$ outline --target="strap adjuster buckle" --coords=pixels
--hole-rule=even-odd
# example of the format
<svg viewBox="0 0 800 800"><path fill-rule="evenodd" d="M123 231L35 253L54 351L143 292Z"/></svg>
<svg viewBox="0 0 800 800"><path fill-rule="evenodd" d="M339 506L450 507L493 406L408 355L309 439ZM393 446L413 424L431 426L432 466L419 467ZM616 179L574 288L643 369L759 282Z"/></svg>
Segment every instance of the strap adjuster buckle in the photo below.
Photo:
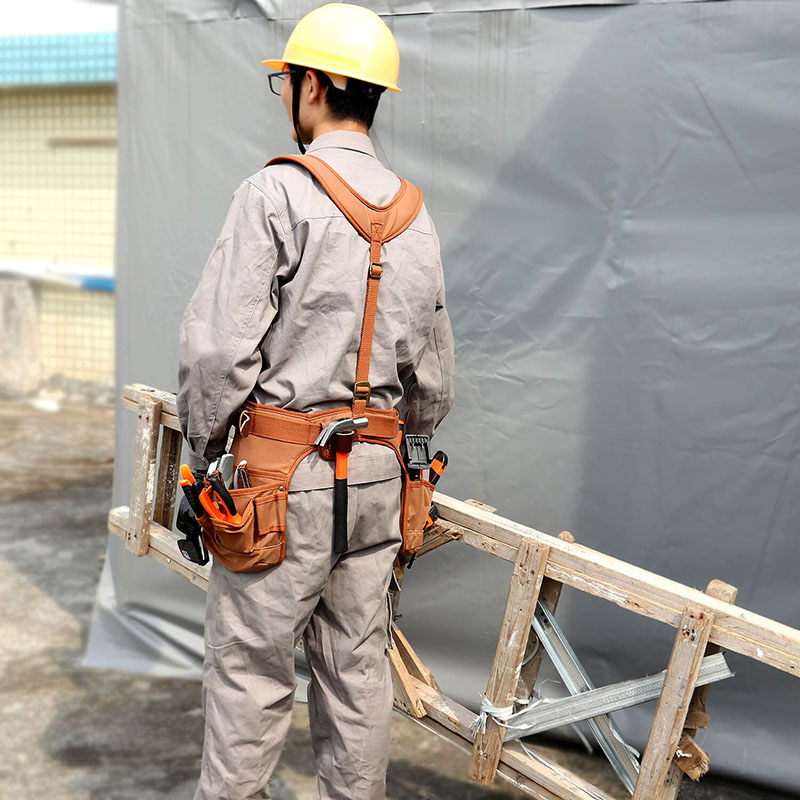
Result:
<svg viewBox="0 0 800 800"><path fill-rule="evenodd" d="M378 262L370 262L369 277L372 278L379 279L382 275L383 270L382 265Z"/></svg>
<svg viewBox="0 0 800 800"><path fill-rule="evenodd" d="M367 381L359 381L355 383L353 390L353 396L355 400L363 400L368 403L371 396L371 384Z"/></svg>

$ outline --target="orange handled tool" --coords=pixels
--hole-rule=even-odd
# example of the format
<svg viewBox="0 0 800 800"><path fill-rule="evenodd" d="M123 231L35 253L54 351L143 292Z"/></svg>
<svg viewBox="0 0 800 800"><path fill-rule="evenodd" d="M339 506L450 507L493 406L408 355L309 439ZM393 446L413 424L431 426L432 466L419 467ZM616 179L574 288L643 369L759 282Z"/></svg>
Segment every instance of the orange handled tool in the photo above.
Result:
<svg viewBox="0 0 800 800"><path fill-rule="evenodd" d="M221 510L224 516L225 521L234 525L242 525L242 519L236 508L235 502L224 483L219 472L214 472L205 477L208 484L206 491L210 489L219 500L221 504Z"/></svg>
<svg viewBox="0 0 800 800"><path fill-rule="evenodd" d="M203 516L207 515L214 519L221 520L226 520L227 516L222 513L214 503L206 491L200 487L188 465L184 464L181 467L181 478L179 482L188 500L198 519ZM197 516L197 503L199 503L204 513Z"/></svg>
<svg viewBox="0 0 800 800"><path fill-rule="evenodd" d="M439 450L434 456L430 467L429 480L431 484L436 485L439 480L446 469L448 464L448 457L443 451Z"/></svg>

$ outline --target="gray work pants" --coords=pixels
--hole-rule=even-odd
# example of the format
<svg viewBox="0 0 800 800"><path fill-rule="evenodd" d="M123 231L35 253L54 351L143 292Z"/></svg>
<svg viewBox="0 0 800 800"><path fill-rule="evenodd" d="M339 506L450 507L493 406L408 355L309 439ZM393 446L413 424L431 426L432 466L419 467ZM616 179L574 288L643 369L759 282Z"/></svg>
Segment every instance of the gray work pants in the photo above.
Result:
<svg viewBox="0 0 800 800"><path fill-rule="evenodd" d="M258 573L233 573L215 562L211 569L206 611L203 695L205 730L201 774L194 800L238 800L271 798L267 783L276 766L289 729L295 688L294 645L302 634L310 672L309 713L321 800L384 800L393 691L387 652L389 623L388 588L394 559L399 547L400 478L349 487L349 552L338 557L332 553L333 489L289 493L286 557L280 565Z"/></svg>

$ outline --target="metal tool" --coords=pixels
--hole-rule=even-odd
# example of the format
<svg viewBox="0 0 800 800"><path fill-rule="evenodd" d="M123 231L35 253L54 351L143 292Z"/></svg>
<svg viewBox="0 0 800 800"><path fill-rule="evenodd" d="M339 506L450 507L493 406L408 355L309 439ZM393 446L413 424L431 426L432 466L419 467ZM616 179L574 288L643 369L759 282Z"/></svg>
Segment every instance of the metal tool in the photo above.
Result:
<svg viewBox="0 0 800 800"><path fill-rule="evenodd" d="M227 488L231 488L233 479L233 466L234 458L231 453L224 453L222 456L210 462L207 472L209 474L217 472L221 473L221 479Z"/></svg>
<svg viewBox="0 0 800 800"><path fill-rule="evenodd" d="M221 471L218 470L213 473L209 473L206 478L207 482L210 484L210 488L219 499L223 506L223 512L226 517L226 521L235 525L241 525L242 521L241 517L238 512L234 501L223 481Z"/></svg>
<svg viewBox="0 0 800 800"><path fill-rule="evenodd" d="M355 418L345 417L332 421L325 426L315 440L314 445L322 448L326 447L332 436L341 433L351 433L357 429L361 429L368 426L369 420L365 417Z"/></svg>
<svg viewBox="0 0 800 800"><path fill-rule="evenodd" d="M332 446L335 454L334 505L334 520L333 553L342 554L346 552L348 547L347 534L347 515L348 507L347 484L347 460L352 447L355 430L367 427L369 421L367 417L353 418L346 417L331 422L321 431L315 441L316 447L325 448L332 439Z"/></svg>
<svg viewBox="0 0 800 800"><path fill-rule="evenodd" d="M553 729L657 699L661 693L666 675L666 669L656 674L620 682L565 698L541 701L536 705L512 715L507 721L507 740L516 739ZM704 657L696 685L702 686L734 676L722 653Z"/></svg>
<svg viewBox="0 0 800 800"><path fill-rule="evenodd" d="M229 489L233 487L234 461L234 456L230 453L225 453L219 458L217 468L221 474L224 486Z"/></svg>
<svg viewBox="0 0 800 800"><path fill-rule="evenodd" d="M234 525L240 525L242 521L241 516L236 512L235 503L227 490L223 485L218 471L206 476L202 487L188 466L184 463L181 467L181 476L179 482L190 504L198 519L206 515L213 519L227 522ZM219 498L224 508L219 507L210 495L209 490ZM197 503L202 507L202 513L198 513Z"/></svg>
<svg viewBox="0 0 800 800"><path fill-rule="evenodd" d="M247 470L247 461L242 459L236 467L234 475L234 482L233 487L234 489L241 488L250 488L251 484L248 471Z"/></svg>
<svg viewBox="0 0 800 800"><path fill-rule="evenodd" d="M532 627L556 668L561 678L572 696L587 692L595 688L566 638L557 623L546 602L539 598L532 622ZM589 728L617 774L628 791L633 794L639 771L639 764L630 746L625 743L610 715L602 714L587 720Z"/></svg>

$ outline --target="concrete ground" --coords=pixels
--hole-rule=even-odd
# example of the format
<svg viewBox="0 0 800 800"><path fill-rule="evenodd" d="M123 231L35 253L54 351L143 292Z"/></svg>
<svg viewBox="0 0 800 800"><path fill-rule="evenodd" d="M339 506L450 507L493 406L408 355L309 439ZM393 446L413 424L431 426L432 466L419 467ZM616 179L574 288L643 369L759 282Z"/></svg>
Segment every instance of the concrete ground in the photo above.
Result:
<svg viewBox="0 0 800 800"><path fill-rule="evenodd" d="M80 663L107 538L105 522L110 503L114 412L107 407L66 406L48 413L21 402L0 402L0 437L6 457L0 464L0 607L0 753L0 800L190 800L197 776L202 744L202 718L199 682L135 676L108 670L86 670ZM530 797L500 782L488 790L465 781L467 756L398 714L393 723L392 757L386 795L390 800L511 799ZM274 800L312 800L316 797L314 768L305 706L297 703L287 745L273 783ZM617 798L626 796L603 758L556 746L536 749L588 778ZM698 784L686 781L680 797L686 800L790 800L789 796L708 777Z"/></svg>

